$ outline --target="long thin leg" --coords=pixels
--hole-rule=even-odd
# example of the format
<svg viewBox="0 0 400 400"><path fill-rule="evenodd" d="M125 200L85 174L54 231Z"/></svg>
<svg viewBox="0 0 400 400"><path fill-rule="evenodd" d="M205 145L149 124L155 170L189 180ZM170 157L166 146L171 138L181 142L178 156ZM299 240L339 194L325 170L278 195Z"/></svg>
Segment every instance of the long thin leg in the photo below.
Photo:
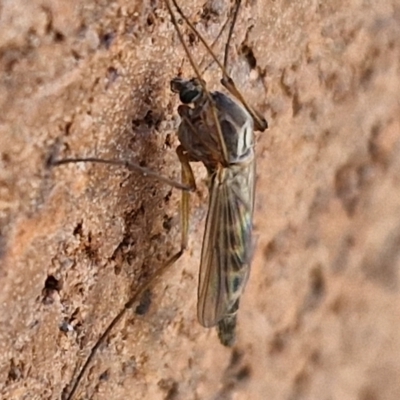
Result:
<svg viewBox="0 0 400 400"><path fill-rule="evenodd" d="M75 379L70 384L71 388L68 395L63 396L63 400L72 400L74 397L81 381L97 353L98 349L107 339L112 330L117 326L126 313L135 303L139 301L143 293L155 284L159 279L182 255L187 247L188 242L189 220L189 191L194 191L196 187L193 172L189 163L189 160L182 146L178 146L177 153L182 166L182 188L186 188L182 192L181 221L181 241L180 250L166 261L153 275L150 279L137 289L133 295L125 304L123 309L117 314L97 341Z"/></svg>
<svg viewBox="0 0 400 400"><path fill-rule="evenodd" d="M236 87L233 80L229 75L221 79L221 84L235 97L241 102L252 117L254 121L255 126L255 130L263 132L268 128L268 123L261 113L259 112L247 103L243 96L240 92Z"/></svg>
<svg viewBox="0 0 400 400"><path fill-rule="evenodd" d="M209 46L212 51L214 51L213 49L216 44L222 35L226 28L228 24L230 19L230 14L228 17L221 28L218 34L211 44ZM203 57L203 58L199 64L199 69L202 70L201 74L203 75L211 66L215 61L214 59L208 63L206 67L203 67L204 62L205 64L205 58L207 57Z"/></svg>
<svg viewBox="0 0 400 400"><path fill-rule="evenodd" d="M227 67L228 61L230 44L234 29L237 19L239 13L239 9L241 4L241 0L235 0L235 8L233 14L232 22L229 29L228 38L225 46L224 65L223 71L224 75L221 81L225 88L230 91L230 93L240 100L247 110L252 116L255 123L255 129L259 131L263 131L268 128L268 124L265 118L255 109L249 105L236 87L232 79L227 71Z"/></svg>
<svg viewBox="0 0 400 400"><path fill-rule="evenodd" d="M173 3L177 11L193 32L199 39L220 68L223 74L223 78L221 80L221 84L235 97L239 100L251 115L255 123L256 130L263 131L268 128L268 123L262 115L247 103L243 96L236 87L233 80L228 73L225 68L221 63L203 37L196 29L187 17L186 17L177 3L176 0L172 0ZM197 76L201 81L201 77L197 67L192 58L186 44L183 40L183 38L171 9L169 2L169 0L165 0L168 8L171 15L171 19L176 29L189 60ZM240 4L240 0L236 0L236 8L232 25L231 25L229 37L232 37L233 28L237 18ZM202 88L206 91L205 84ZM227 51L225 51L225 57L227 57ZM223 143L225 150L226 151L225 143ZM223 156L227 156L225 152ZM221 137L222 139L222 132Z"/></svg>
<svg viewBox="0 0 400 400"><path fill-rule="evenodd" d="M202 78L198 67L196 63L191 56L190 52L181 32L170 4L169 0L165 0L172 22L175 28L181 43L184 48L185 52L194 71L196 76L197 77L210 104L214 104L210 94L207 89L205 83ZM228 157L227 150L220 124L218 119L216 107L211 107L214 121L218 132L218 138L221 149L225 163L228 165ZM182 17L189 25L195 34L197 34L201 41L205 44L205 41L198 33L194 27L186 17L181 10L177 4L175 0L172 0L174 5L179 13Z"/></svg>
<svg viewBox="0 0 400 400"><path fill-rule="evenodd" d="M225 75L227 75L226 71L225 71L223 66L219 60L211 49L207 42L204 38L196 29L190 20L186 16L183 12L180 7L175 0L171 0L177 11L182 18L192 31L199 39L205 47L211 56L218 65ZM196 74L199 79L202 79L196 65L195 64L185 43L179 28L177 24L170 5L169 0L165 0L166 3L171 15L171 19L177 30L179 36L187 54L189 60Z"/></svg>
<svg viewBox="0 0 400 400"><path fill-rule="evenodd" d="M241 0L236 0L235 3L235 8L233 14L232 20L228 34L227 43L226 41L224 56L224 62L223 67L224 65L224 70L227 71L227 65L228 61L230 44L232 36L233 36L233 32L237 19L241 2Z"/></svg>
<svg viewBox="0 0 400 400"><path fill-rule="evenodd" d="M95 163L99 163L111 165L121 166L128 169L132 171L141 173L145 177L150 177L160 181L168 185L179 189L185 191L190 191L193 189L186 185L163 176L149 169L127 161L112 159L103 159L88 157L90 158L70 158L58 160L50 160L49 163L50 166L58 166L70 163L87 162Z"/></svg>
<svg viewBox="0 0 400 400"><path fill-rule="evenodd" d="M188 241L189 223L190 208L189 195L188 191L182 191L181 208L181 229L182 233L181 244L181 248L182 250L186 249ZM181 163L182 173L182 181L194 190L196 188L194 175L191 167L189 161L189 159L182 145L179 145L176 151L179 159Z"/></svg>

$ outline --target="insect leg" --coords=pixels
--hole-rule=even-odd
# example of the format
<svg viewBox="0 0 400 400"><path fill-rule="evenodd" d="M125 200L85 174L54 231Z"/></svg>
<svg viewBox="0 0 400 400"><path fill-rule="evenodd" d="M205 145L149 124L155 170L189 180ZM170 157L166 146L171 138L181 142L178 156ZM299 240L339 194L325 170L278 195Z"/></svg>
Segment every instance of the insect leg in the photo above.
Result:
<svg viewBox="0 0 400 400"><path fill-rule="evenodd" d="M189 221L190 212L189 195L188 191L182 191L181 210L181 229L182 233L181 244L181 250L186 249L188 241ZM179 145L176 151L179 159L181 163L182 173L182 182L193 190L196 188L194 175L192 169L190 165L188 156L182 145Z"/></svg>
<svg viewBox="0 0 400 400"><path fill-rule="evenodd" d="M233 35L234 26L235 26L239 12L239 9L241 4L241 0L235 0L235 8L233 14L232 22L229 30L228 37L225 47L224 64L222 69L223 73L223 77L221 80L221 84L235 97L244 105L247 110L251 115L254 121L255 125L255 130L262 131L266 130L268 128L268 124L265 118L256 110L247 103L243 96L240 92L236 87L233 80L227 71L228 58L231 39Z"/></svg>
<svg viewBox="0 0 400 400"><path fill-rule="evenodd" d="M122 160L110 159L103 159L95 158L89 157L91 158L69 158L58 160L52 160L48 161L49 166L58 166L70 163L86 162L95 163L100 163L104 164L120 166L132 171L141 173L145 177L150 177L160 181L168 185L184 191L190 191L193 189L186 185L163 176L147 168L131 162Z"/></svg>
<svg viewBox="0 0 400 400"><path fill-rule="evenodd" d="M124 307L110 323L91 350L90 353L75 379L71 381L70 385L71 389L67 395L63 396L63 400L73 400L82 379L95 357L100 346L105 342L109 335L121 320L129 309L131 309L134 304L139 301L143 293L153 285L161 275L179 259L183 253L184 249L181 248L178 252L171 257L162 267L157 270L149 280L140 287L137 290L124 306Z"/></svg>
<svg viewBox="0 0 400 400"><path fill-rule="evenodd" d="M224 65L224 70L227 71L228 58L230 45L231 39L233 35L234 26L235 26L241 2L241 0L236 0L235 3L235 8L233 12L233 15L231 24L229 29L227 41L225 47L224 62L223 67Z"/></svg>
<svg viewBox="0 0 400 400"><path fill-rule="evenodd" d="M81 381L97 353L98 349L106 340L111 332L124 316L128 310L132 308L135 303L139 301L144 292L155 284L160 277L181 257L187 246L188 240L189 218L189 195L188 191L194 191L196 187L193 173L189 163L188 157L182 146L178 146L177 153L182 166L182 191L181 222L181 243L180 250L167 260L153 275L149 280L139 287L130 299L125 303L124 307L114 318L92 348L88 357L79 372L77 376L70 384L71 388L69 394L63 395L63 400L72 400L74 397ZM137 170L137 165L115 160L85 159L67 159L58 161L58 165L65 164L69 162L77 162L89 160L89 161L98 162L107 161L104 163L130 167L130 165L134 165L135 170ZM160 176L153 172L155 179ZM164 182L169 183L168 181L163 180ZM178 187L176 184L172 186Z"/></svg>
<svg viewBox="0 0 400 400"><path fill-rule="evenodd" d="M207 89L204 81L201 76L199 69L196 63L193 59L190 52L188 47L183 38L183 36L171 7L169 0L165 0L172 22L175 28L178 35L180 41L184 49L190 63L204 91L210 104L214 104L210 94ZM211 107L213 117L218 134L218 138L221 149L225 163L228 164L228 155L226 146L217 114L216 107ZM196 30L192 24L183 13L182 11L176 2L176 0L172 0L175 7L178 12L193 31L200 39L212 53L205 41Z"/></svg>
<svg viewBox="0 0 400 400"><path fill-rule="evenodd" d="M209 46L212 51L220 38L224 32L231 18L230 14L228 17L223 24L218 34L213 41ZM206 67L202 68L205 63L205 61L206 57L203 57L203 58L199 64L200 69L202 70L202 74L204 74L211 66L215 61L214 59L208 63Z"/></svg>
<svg viewBox="0 0 400 400"><path fill-rule="evenodd" d="M244 97L236 87L233 80L230 76L225 67L216 56L206 41L190 21L184 14L176 2L176 0L172 0L172 1L178 12L193 32L199 39L220 68L222 72L223 76L221 83L233 96L239 100L251 115L255 123L255 129L262 132L268 128L268 124L265 118L257 111L247 103ZM183 40L178 26L170 8L169 0L166 0L166 2L171 14L171 18L181 39L182 45L184 46L190 62L199 79L200 78L198 69L193 65L194 63L190 56L189 50ZM231 26L229 32L228 42L226 46L224 64L227 64L227 48L229 45L237 18L238 13L241 2L241 0L236 0L236 6L233 17Z"/></svg>

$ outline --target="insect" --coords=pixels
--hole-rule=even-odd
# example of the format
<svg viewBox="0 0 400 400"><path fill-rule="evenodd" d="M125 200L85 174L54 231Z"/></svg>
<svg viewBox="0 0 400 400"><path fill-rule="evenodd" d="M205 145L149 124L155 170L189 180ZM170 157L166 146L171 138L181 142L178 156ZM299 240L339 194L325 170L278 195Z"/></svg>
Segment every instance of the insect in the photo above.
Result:
<svg viewBox="0 0 400 400"><path fill-rule="evenodd" d="M187 246L188 236L189 206L189 191L196 188L191 162L202 162L206 168L208 177L207 184L209 192L209 209L206 221L200 264L197 311L199 323L205 327L217 326L219 339L224 346L232 346L234 342L237 313L240 299L249 275L252 249L252 220L254 204L255 174L254 130L264 131L268 126L264 117L248 105L226 70L229 46L240 5L240 0L236 0L226 45L223 65L217 58L207 43L184 14L175 0L171 0L177 12L203 44L223 73L221 84L231 93L232 97L218 91L209 92L199 70L188 49L176 19L170 0L164 0L172 21L195 75L191 80L177 77L170 81L171 90L179 95L181 104L178 109L181 120L178 130L178 137L180 144L176 151L182 166L182 183L176 182L138 165L126 161L91 158L80 158L59 160L52 163L58 165L75 162L96 162L122 166L152 177L182 190L182 228L181 249L167 261L151 280L141 287L125 305L124 309L117 315L97 342L73 384L67 399L72 399L81 379L100 346L125 313L168 267L178 260Z"/></svg>

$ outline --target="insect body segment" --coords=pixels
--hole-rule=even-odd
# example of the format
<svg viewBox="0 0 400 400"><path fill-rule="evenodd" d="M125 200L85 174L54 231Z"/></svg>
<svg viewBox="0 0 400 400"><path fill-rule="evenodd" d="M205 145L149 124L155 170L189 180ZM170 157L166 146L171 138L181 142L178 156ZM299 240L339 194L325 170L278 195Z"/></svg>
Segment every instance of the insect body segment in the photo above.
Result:
<svg viewBox="0 0 400 400"><path fill-rule="evenodd" d="M196 78L188 80L176 78L171 81L172 92L179 93L182 104L178 109L182 122L178 131L179 140L189 154L191 161L202 161L208 169L215 169L219 166L228 167L232 165L252 162L254 158L254 126L253 119L246 109L226 95L218 91L210 93L210 99L204 92L203 87ZM218 127L215 122L219 124L223 138L223 144L219 143ZM214 120L213 107L217 110L217 121ZM224 146L226 150L226 157L223 150ZM193 107L187 106L191 103Z"/></svg>
<svg viewBox="0 0 400 400"><path fill-rule="evenodd" d="M234 332L240 296L244 289L250 271L252 216L253 212L255 167L254 158L254 140L253 119L244 107L223 93L213 92L206 96L203 92L203 86L197 83L197 79L187 80L176 78L170 82L172 90L179 93L181 101L192 105L181 105L178 110L182 120L178 130L178 137L190 161L201 161L206 167L208 172L209 208L205 229L199 276L198 301L198 320L205 327L218 326L220 341L226 345L232 345L234 340ZM226 151L226 160L219 140L217 122L220 127ZM212 108L216 109L217 121L215 121Z"/></svg>

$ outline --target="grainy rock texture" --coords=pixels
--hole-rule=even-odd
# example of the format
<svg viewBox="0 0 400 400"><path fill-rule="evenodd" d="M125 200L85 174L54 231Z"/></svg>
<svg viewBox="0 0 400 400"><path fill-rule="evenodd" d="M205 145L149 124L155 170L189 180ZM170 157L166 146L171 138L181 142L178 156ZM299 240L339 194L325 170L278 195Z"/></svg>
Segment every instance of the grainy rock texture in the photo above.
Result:
<svg viewBox="0 0 400 400"><path fill-rule="evenodd" d="M257 136L257 192L254 222L255 251L251 277L240 307L237 343L232 351L221 346L214 330L203 329L196 320L196 289L203 228L207 209L204 168L195 166L198 190L192 196L189 249L150 291L138 310L129 311L100 349L78 387L76 399L149 399L398 400L400 393L400 3L394 0L364 1L351 0L315 1L255 0L244 2L233 38L230 61L232 75L248 100L268 118L271 129ZM179 73L193 74L162 1L116 0L112 1L4 0L0 7L0 395L2 399L61 399L101 333L141 283L146 282L170 255L179 250L179 190L116 167L85 164L48 168L47 161L53 157L93 156L133 160L177 180L181 169L175 153L178 98L169 90L169 80ZM230 2L198 0L184 3L184 11L211 44L228 16ZM206 66L210 61L198 41L182 23L183 32L197 61ZM220 73L214 64L204 74L210 88L217 89ZM226 36L222 35L213 48L221 58Z"/></svg>

